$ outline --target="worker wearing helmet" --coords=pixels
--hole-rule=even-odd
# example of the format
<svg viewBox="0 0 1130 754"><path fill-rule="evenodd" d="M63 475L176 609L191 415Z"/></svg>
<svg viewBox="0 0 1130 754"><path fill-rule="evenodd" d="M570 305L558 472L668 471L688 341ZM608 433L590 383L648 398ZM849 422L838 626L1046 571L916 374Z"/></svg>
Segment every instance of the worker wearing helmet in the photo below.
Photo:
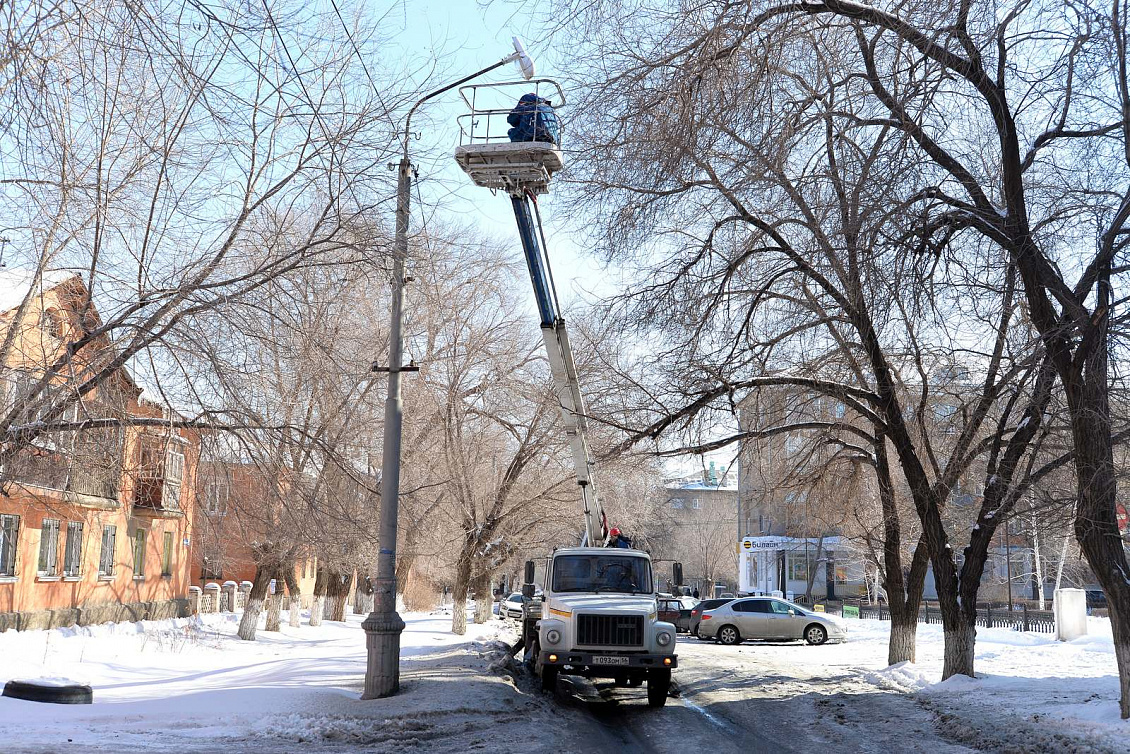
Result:
<svg viewBox="0 0 1130 754"><path fill-rule="evenodd" d="M631 540L622 533L619 528L613 527L610 531L607 547L632 549Z"/></svg>

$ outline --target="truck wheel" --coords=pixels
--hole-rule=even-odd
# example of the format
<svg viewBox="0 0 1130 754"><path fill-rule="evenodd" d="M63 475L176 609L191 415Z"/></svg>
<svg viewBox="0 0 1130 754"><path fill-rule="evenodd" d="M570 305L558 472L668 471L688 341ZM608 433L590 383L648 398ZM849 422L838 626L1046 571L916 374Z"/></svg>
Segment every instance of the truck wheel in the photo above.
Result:
<svg viewBox="0 0 1130 754"><path fill-rule="evenodd" d="M615 685L623 687L629 685L629 677L627 673L621 673L614 676L614 681Z"/></svg>
<svg viewBox="0 0 1130 754"><path fill-rule="evenodd" d="M725 625L718 629L717 637L718 641L724 645L733 645L737 644L742 640L738 631L733 625Z"/></svg>
<svg viewBox="0 0 1130 754"><path fill-rule="evenodd" d="M648 703L650 707L661 707L665 705L668 695L671 677L671 671L668 669L655 669L648 671L647 679L647 689Z"/></svg>
<svg viewBox="0 0 1130 754"><path fill-rule="evenodd" d="M556 666L547 666L541 667L541 686L542 690L551 693L555 692L559 668Z"/></svg>
<svg viewBox="0 0 1130 754"><path fill-rule="evenodd" d="M817 624L812 624L805 629L804 636L807 643L814 646L823 644L827 639L827 632L823 627Z"/></svg>

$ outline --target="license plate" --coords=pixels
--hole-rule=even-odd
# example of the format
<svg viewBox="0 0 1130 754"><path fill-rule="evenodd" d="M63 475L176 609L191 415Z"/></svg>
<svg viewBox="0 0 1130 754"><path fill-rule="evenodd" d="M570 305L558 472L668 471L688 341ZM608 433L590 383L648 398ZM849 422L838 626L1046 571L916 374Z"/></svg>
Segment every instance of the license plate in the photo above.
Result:
<svg viewBox="0 0 1130 754"><path fill-rule="evenodd" d="M629 665L629 657L613 656L603 656L597 655L592 658L591 664L596 665Z"/></svg>

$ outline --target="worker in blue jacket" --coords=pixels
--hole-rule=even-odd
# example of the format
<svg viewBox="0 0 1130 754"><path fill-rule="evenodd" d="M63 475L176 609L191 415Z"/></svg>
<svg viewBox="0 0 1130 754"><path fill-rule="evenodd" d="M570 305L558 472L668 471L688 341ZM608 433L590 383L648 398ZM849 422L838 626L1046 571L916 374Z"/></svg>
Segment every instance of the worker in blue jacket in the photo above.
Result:
<svg viewBox="0 0 1130 754"><path fill-rule="evenodd" d="M559 140L559 123L550 101L532 92L522 95L517 104L507 117L507 122L513 127L507 132L511 142L545 142L557 144Z"/></svg>

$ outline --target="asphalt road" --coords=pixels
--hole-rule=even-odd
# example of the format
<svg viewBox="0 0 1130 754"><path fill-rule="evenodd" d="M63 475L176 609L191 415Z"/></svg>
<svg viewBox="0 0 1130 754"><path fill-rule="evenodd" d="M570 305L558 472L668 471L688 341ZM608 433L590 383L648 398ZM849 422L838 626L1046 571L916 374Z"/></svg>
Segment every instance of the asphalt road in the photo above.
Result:
<svg viewBox="0 0 1130 754"><path fill-rule="evenodd" d="M675 672L675 691L663 709L648 708L645 688L618 688L610 681L560 677L556 697L560 703L585 712L594 723L584 734L578 734L576 750L686 754L700 748L713 752L809 752L833 747L836 752L916 752L946 754L971 751L944 739L932 714L907 695L881 690L859 678L813 672L811 664L769 660L754 642L730 648L681 636L678 646L681 667ZM797 642L788 648L802 654L811 648Z"/></svg>

